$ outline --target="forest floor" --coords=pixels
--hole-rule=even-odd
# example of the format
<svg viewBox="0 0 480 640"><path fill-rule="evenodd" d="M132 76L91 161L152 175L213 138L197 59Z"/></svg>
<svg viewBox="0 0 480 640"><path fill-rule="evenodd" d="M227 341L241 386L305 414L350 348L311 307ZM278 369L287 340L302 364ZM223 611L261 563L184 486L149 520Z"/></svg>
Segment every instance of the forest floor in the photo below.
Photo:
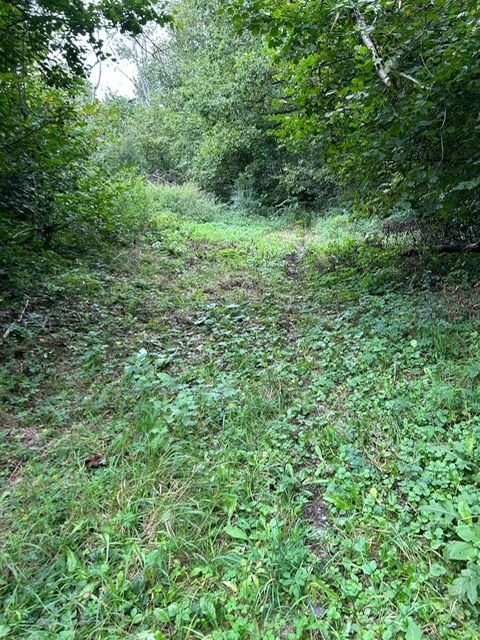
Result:
<svg viewBox="0 0 480 640"><path fill-rule="evenodd" d="M42 640L208 638L213 640L314 638L376 640L478 639L480 626L476 597L480 585L479 470L480 454L479 274L475 257L440 259L401 258L396 251L367 245L348 235L332 239L328 219L309 232L297 226L282 227L258 220L204 223L168 218L143 241L105 257L73 262L28 296L28 308L2 344L0 438L0 637ZM26 298L4 301L4 326L21 315Z"/></svg>

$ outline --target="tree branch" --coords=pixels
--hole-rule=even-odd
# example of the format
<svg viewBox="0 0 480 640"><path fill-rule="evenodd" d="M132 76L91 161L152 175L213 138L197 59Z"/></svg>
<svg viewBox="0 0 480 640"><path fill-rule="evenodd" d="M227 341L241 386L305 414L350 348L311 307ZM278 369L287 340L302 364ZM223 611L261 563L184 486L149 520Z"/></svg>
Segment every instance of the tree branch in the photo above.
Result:
<svg viewBox="0 0 480 640"><path fill-rule="evenodd" d="M0 339L0 345L5 341L16 326L21 324L27 310L30 300L27 298L24 306L16 322L12 322L5 331Z"/></svg>
<svg viewBox="0 0 480 640"><path fill-rule="evenodd" d="M377 73L383 84L388 88L392 87L393 83L386 69L382 58L380 55L376 45L370 35L368 26L362 14L356 8L352 9L352 14L357 25L363 42L371 53L373 62Z"/></svg>
<svg viewBox="0 0 480 640"><path fill-rule="evenodd" d="M403 72L399 72L399 75L403 78L415 84L421 88L425 89L428 88L424 85L422 83L412 76L408 74Z"/></svg>

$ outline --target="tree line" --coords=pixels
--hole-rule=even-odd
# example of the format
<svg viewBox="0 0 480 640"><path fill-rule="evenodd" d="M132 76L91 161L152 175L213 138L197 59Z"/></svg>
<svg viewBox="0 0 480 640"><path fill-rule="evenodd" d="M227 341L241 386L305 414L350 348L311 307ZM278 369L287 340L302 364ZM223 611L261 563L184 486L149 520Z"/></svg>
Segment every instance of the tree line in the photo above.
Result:
<svg viewBox="0 0 480 640"><path fill-rule="evenodd" d="M440 230L464 244L477 241L480 186L480 73L477 51L480 11L477 1L347 0L301 2L282 0L181 0L163 5L144 0L84 2L18 0L0 3L0 218L4 239L51 244L55 234L67 232L72 236L101 232L107 237L122 228L122 212L112 209L113 194L128 188L132 176L153 176L164 181L192 181L231 205L274 213L287 207L320 210L332 203L344 203L360 215L373 215L418 221L422 229ZM100 104L93 101L85 78L87 50L104 57L102 38L112 29L136 39L145 54L139 56L126 44L122 56L132 56L138 68L136 100L112 97Z"/></svg>

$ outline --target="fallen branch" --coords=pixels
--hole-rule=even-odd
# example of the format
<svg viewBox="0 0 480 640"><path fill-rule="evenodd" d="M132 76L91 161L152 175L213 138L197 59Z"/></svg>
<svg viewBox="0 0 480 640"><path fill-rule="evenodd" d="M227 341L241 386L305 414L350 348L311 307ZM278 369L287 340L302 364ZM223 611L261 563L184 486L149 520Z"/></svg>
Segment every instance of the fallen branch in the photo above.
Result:
<svg viewBox="0 0 480 640"><path fill-rule="evenodd" d="M11 323L2 336L0 340L0 344L2 344L8 337L15 327L16 326L22 323L24 317L27 309L29 305L29 298L27 298L26 302L16 322Z"/></svg>
<svg viewBox="0 0 480 640"><path fill-rule="evenodd" d="M436 253L442 253L446 254L455 253L475 253L480 252L480 241L466 245L455 243L446 244L438 245L434 247L427 249ZM422 251L418 249L411 249L401 254L407 257L420 255Z"/></svg>

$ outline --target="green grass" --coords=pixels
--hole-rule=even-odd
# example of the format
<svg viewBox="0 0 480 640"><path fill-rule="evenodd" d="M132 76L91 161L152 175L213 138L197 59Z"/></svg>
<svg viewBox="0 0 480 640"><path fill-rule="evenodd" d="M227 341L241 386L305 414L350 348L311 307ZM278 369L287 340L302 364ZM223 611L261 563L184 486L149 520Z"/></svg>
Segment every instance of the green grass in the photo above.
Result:
<svg viewBox="0 0 480 640"><path fill-rule="evenodd" d="M205 638L213 640L261 639L466 640L478 638L480 624L475 594L480 578L478 474L480 419L477 265L473 260L406 259L363 242L363 226L329 217L307 231L298 224L227 214L221 209L192 219L161 204L156 215L156 229L134 246L121 248L102 259L62 263L45 287L24 284L31 300L25 317L3 344L0 447L1 511L0 637L35 640ZM3 319L18 317L24 299L5 299Z"/></svg>

